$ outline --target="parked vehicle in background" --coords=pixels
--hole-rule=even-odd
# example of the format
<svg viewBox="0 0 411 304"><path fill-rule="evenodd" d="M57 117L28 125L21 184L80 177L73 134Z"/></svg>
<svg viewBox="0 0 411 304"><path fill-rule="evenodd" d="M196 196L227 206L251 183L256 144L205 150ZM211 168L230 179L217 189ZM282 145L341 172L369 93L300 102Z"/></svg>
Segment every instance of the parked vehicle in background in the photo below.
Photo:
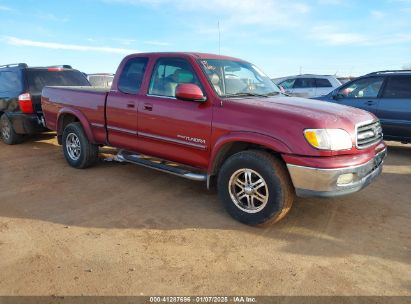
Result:
<svg viewBox="0 0 411 304"><path fill-rule="evenodd" d="M93 74L87 74L87 78L92 86L99 87L106 87L110 88L112 85L113 80L114 78L114 74L106 73L97 73Z"/></svg>
<svg viewBox="0 0 411 304"><path fill-rule="evenodd" d="M19 63L0 66L0 136L5 144L15 144L20 142L24 135L38 133L46 130L42 122L43 118L41 106L41 92L44 86L48 85L71 86L90 86L90 84L81 72L73 69L69 65L45 67L29 67L24 63Z"/></svg>
<svg viewBox="0 0 411 304"><path fill-rule="evenodd" d="M400 71L385 71L375 72L358 78L344 85L327 95L319 99L363 109L373 113L380 119L382 126L385 139L409 143L411 142L411 71L398 70Z"/></svg>
<svg viewBox="0 0 411 304"><path fill-rule="evenodd" d="M287 94L293 96L309 98L317 97L325 95L332 91L341 85L341 83L335 76L329 75L319 75L305 74L303 75L291 76L279 78L278 81L274 80L275 83L283 88Z"/></svg>
<svg viewBox="0 0 411 304"><path fill-rule="evenodd" d="M358 191L366 186L380 174L386 151L381 132L369 132L379 128L379 122L373 114L361 110L325 102L284 96L268 77L259 69L250 63L235 58L210 54L188 53L147 53L127 56L119 66L111 89L47 87L43 89L42 102L46 124L51 129L57 131L58 142L63 145L63 153L69 165L76 168L85 168L95 164L100 146L109 145L120 149L117 159L159 170L196 181L207 181L208 188L216 184L220 198L228 212L239 221L253 225L279 221L290 210L295 195L328 197L348 194Z"/></svg>
<svg viewBox="0 0 411 304"><path fill-rule="evenodd" d="M348 83L349 82L357 78L357 77L352 76L349 76L345 77L337 77L337 78L341 83L342 84Z"/></svg>

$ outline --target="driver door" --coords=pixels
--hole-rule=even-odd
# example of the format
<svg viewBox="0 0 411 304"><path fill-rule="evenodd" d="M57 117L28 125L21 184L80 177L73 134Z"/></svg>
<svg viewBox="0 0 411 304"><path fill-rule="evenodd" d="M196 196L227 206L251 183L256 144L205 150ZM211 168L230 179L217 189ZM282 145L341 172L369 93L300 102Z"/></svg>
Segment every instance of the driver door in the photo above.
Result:
<svg viewBox="0 0 411 304"><path fill-rule="evenodd" d="M336 99L338 103L354 107L363 109L377 115L380 98L380 93L383 86L384 81L384 77L376 76L372 76L353 81L339 90L336 96Z"/></svg>

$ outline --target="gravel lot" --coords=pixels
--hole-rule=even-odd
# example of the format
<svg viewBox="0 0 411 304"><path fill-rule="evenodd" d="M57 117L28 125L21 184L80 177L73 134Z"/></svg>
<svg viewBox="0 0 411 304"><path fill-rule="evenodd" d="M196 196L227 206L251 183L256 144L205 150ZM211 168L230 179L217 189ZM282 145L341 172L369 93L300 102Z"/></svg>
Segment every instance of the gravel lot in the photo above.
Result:
<svg viewBox="0 0 411 304"><path fill-rule="evenodd" d="M101 162L95 167L83 171L70 168L66 163L53 135L45 134L17 146L0 145L0 295L260 295L411 295L411 145L389 144L389 154L382 177L362 192L338 199L297 199L288 217L276 225L266 228L252 228L236 222L225 213L215 194L207 191L205 185L129 164Z"/></svg>

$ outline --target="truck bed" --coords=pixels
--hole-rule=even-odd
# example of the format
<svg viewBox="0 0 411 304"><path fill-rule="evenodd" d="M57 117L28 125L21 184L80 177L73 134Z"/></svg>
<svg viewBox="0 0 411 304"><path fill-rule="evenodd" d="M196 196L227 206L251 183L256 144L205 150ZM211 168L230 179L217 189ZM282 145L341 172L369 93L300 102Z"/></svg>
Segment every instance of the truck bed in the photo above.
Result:
<svg viewBox="0 0 411 304"><path fill-rule="evenodd" d="M42 92L42 107L46 122L49 129L57 131L58 127L58 123L62 119L61 114L66 115L70 115L70 112L75 111L75 116L80 120L83 125L87 124L91 133L94 143L105 143L106 139L105 118L105 104L107 95L110 89L108 88L79 86L73 87L59 87L45 87ZM64 108L70 108L69 112Z"/></svg>

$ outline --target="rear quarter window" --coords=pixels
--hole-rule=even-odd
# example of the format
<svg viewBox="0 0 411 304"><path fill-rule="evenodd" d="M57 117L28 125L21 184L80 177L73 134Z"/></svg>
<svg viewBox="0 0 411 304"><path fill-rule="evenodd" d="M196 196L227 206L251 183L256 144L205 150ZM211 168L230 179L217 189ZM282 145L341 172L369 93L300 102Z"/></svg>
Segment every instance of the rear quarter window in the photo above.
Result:
<svg viewBox="0 0 411 304"><path fill-rule="evenodd" d="M404 98L411 99L411 76L406 75L408 76L393 76L389 78L387 85L383 94L384 99L385 98Z"/></svg>
<svg viewBox="0 0 411 304"><path fill-rule="evenodd" d="M137 57L139 58L133 58L129 59L125 65L119 77L118 88L121 92L129 94L136 94L139 92L144 76L148 60L148 58Z"/></svg>
<svg viewBox="0 0 411 304"><path fill-rule="evenodd" d="M7 97L13 97L8 95L14 95L20 93L23 89L21 75L20 71L15 70L17 71L0 71L0 96Z"/></svg>
<svg viewBox="0 0 411 304"><path fill-rule="evenodd" d="M46 69L42 70L38 69L38 70L32 69L34 70L27 70L27 80L29 88L30 93L36 95L41 94L42 89L46 86L90 86L89 82L84 75L80 71L74 70L69 70L51 71Z"/></svg>
<svg viewBox="0 0 411 304"><path fill-rule="evenodd" d="M316 86L319 88L325 88L332 87L332 86L329 80L324 78L317 78L316 81Z"/></svg>

